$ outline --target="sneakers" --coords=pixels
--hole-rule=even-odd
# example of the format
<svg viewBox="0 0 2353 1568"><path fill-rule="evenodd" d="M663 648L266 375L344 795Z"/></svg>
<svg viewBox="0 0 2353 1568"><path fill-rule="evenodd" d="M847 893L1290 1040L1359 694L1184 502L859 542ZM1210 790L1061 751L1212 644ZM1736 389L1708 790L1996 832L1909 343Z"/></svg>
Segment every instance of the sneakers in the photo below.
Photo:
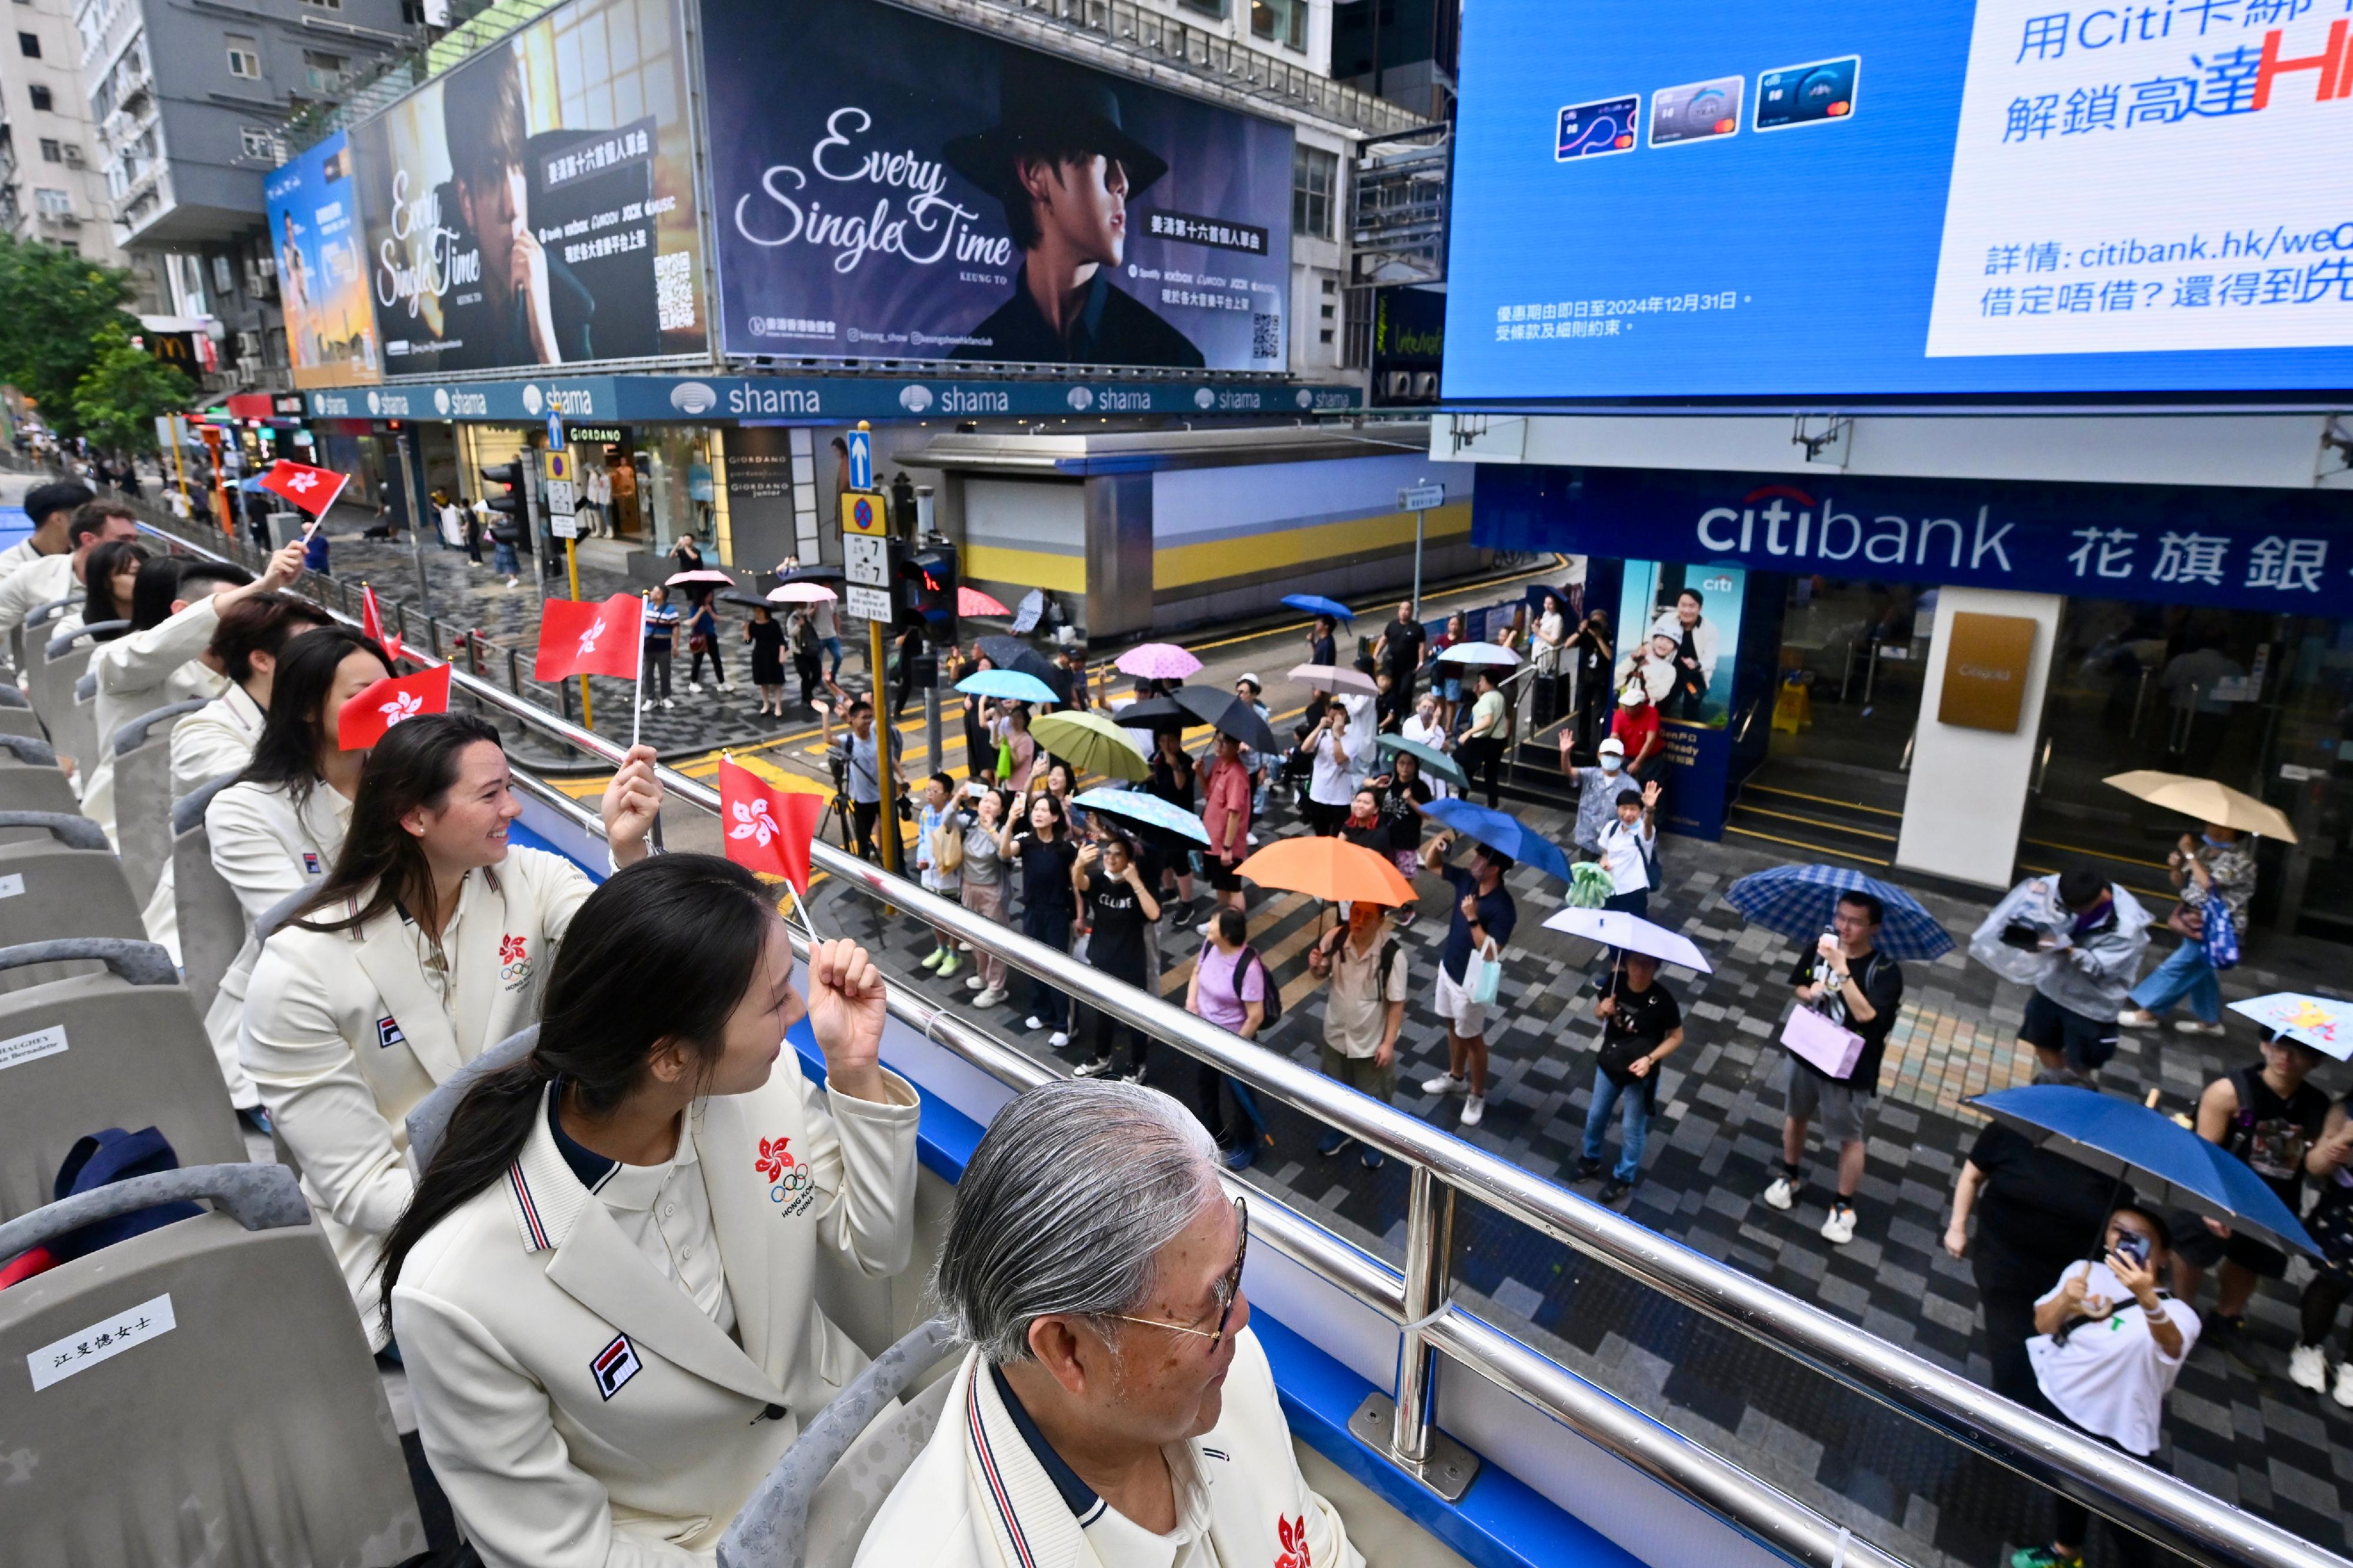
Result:
<svg viewBox="0 0 2353 1568"><path fill-rule="evenodd" d="M1112 1076L1114 1063L1106 1056L1081 1065L1073 1069L1075 1078L1092 1079Z"/></svg>
<svg viewBox="0 0 2353 1568"><path fill-rule="evenodd" d="M1834 1245L1843 1246L1852 1241L1858 1218L1852 1205L1842 1200L1833 1202L1829 1217L1820 1228L1820 1234Z"/></svg>
<svg viewBox="0 0 2353 1568"><path fill-rule="evenodd" d="M660 706L664 710L674 710L675 704L673 698L666 696L660 700Z"/></svg>
<svg viewBox="0 0 2353 1568"><path fill-rule="evenodd" d="M936 948L921 962L921 967L926 970L936 970L944 961L950 956L944 948Z"/></svg>
<svg viewBox="0 0 2353 1568"><path fill-rule="evenodd" d="M944 952L943 959L936 971L936 974L943 979L950 978L957 973L961 966L956 955L952 952Z"/></svg>
<svg viewBox="0 0 2353 1568"><path fill-rule="evenodd" d="M990 1007L1000 1004L1005 1001L1008 994L1006 989L992 987L984 989L972 998L972 1005L977 1007Z"/></svg>
<svg viewBox="0 0 2353 1568"><path fill-rule="evenodd" d="M2317 1394L2327 1391L2329 1384L2328 1369L2326 1357L2320 1346L2297 1344L2291 1352L2288 1373L2289 1380L2297 1386Z"/></svg>
<svg viewBox="0 0 2353 1568"><path fill-rule="evenodd" d="M1580 1157L1570 1179L1573 1185L1593 1180L1600 1176L1604 1168L1602 1162L1597 1159Z"/></svg>
<svg viewBox="0 0 2353 1568"><path fill-rule="evenodd" d="M965 984L966 988L976 992L986 989L985 977L977 973L966 978Z"/></svg>
<svg viewBox="0 0 2353 1568"><path fill-rule="evenodd" d="M1067 1030L1055 1030L1049 1037L1050 1047L1059 1049L1067 1047L1071 1039Z"/></svg>
<svg viewBox="0 0 2353 1568"><path fill-rule="evenodd" d="M639 702L638 707L639 711L651 711L657 705L657 700L649 698Z"/></svg>
<svg viewBox="0 0 2353 1568"><path fill-rule="evenodd" d="M1382 1168L1385 1163L1385 1156L1377 1150L1366 1145L1361 1152L1361 1163L1363 1168L1368 1171L1377 1171ZM2347 1384L2348 1388L2353 1388L2353 1384Z"/></svg>
<svg viewBox="0 0 2353 1568"><path fill-rule="evenodd" d="M687 684L687 689L690 694L702 695L702 688L698 681L691 679Z"/></svg>
<svg viewBox="0 0 2353 1568"><path fill-rule="evenodd" d="M2353 1361L2339 1364L2330 1396L2341 1406L2353 1409Z"/></svg>
<svg viewBox="0 0 2353 1568"><path fill-rule="evenodd" d="M1762 1194L1763 1201L1769 1206L1786 1213L1793 1208L1798 1184L1793 1177L1784 1174L1775 1178Z"/></svg>
<svg viewBox="0 0 2353 1568"><path fill-rule="evenodd" d="M1024 1028L1033 1032L1045 1027L1044 1020L1036 1015L1032 1015L1024 1019Z"/></svg>
<svg viewBox="0 0 2353 1568"><path fill-rule="evenodd" d="M1615 1206L1632 1191L1631 1184L1612 1177L1599 1192L1596 1201L1606 1206Z"/></svg>
<svg viewBox="0 0 2353 1568"><path fill-rule="evenodd" d="M2149 1028L2158 1026L2160 1021L2155 1014L2146 1009L2129 1008L2119 1012L2116 1021L2120 1028Z"/></svg>
<svg viewBox="0 0 2353 1568"><path fill-rule="evenodd" d="M2081 1568L2084 1560L2080 1552L2064 1555L2051 1546L2040 1545L2022 1549L2012 1553L2008 1560L2009 1568Z"/></svg>
<svg viewBox="0 0 2353 1568"><path fill-rule="evenodd" d="M1327 1130L1318 1141L1317 1151L1320 1156L1330 1157L1337 1155L1353 1141L1349 1135L1335 1128Z"/></svg>
<svg viewBox="0 0 2353 1568"><path fill-rule="evenodd" d="M2228 1034L2225 1026L2220 1023L2208 1024L2192 1018L2176 1020L2173 1026L2176 1032L2189 1036L2213 1037L2220 1037Z"/></svg>
<svg viewBox="0 0 2353 1568"><path fill-rule="evenodd" d="M1465 1128L1478 1126L1483 1118L1484 1103L1483 1096L1473 1094L1467 1097L1459 1123Z"/></svg>
<svg viewBox="0 0 2353 1568"><path fill-rule="evenodd" d="M1422 1089L1426 1094L1436 1095L1454 1093L1467 1093L1468 1082L1449 1073L1441 1073L1423 1080Z"/></svg>

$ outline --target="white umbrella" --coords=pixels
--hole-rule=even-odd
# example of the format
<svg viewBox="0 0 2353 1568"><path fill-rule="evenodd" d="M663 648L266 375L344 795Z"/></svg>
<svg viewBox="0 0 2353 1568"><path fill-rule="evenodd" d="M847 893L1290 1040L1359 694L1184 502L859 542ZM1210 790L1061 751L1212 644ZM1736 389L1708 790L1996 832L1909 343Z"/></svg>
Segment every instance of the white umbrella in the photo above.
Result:
<svg viewBox="0 0 2353 1568"><path fill-rule="evenodd" d="M1372 678L1356 669L1311 663L1294 667L1288 673L1290 679L1305 682L1317 689L1331 691L1346 689L1377 694L1378 688Z"/></svg>
<svg viewBox="0 0 2353 1568"><path fill-rule="evenodd" d="M675 574L665 580L665 585L671 586L699 583L708 583L725 585L733 585L734 579L726 573L706 569L699 569Z"/></svg>
<svg viewBox="0 0 2353 1568"><path fill-rule="evenodd" d="M1478 665L1515 666L1521 662L1519 656L1510 649L1490 642L1466 641L1449 647L1438 655L1439 660Z"/></svg>
<svg viewBox="0 0 2353 1568"><path fill-rule="evenodd" d="M781 584L768 593L766 596L771 602L788 603L808 603L835 602L839 596L833 590L818 584L808 582L794 582Z"/></svg>
<svg viewBox="0 0 2353 1568"><path fill-rule="evenodd" d="M1682 935L1625 911L1566 907L1542 923L1546 928L1584 937L1609 947L1638 952L1703 973L1712 973L1712 967L1694 942Z"/></svg>

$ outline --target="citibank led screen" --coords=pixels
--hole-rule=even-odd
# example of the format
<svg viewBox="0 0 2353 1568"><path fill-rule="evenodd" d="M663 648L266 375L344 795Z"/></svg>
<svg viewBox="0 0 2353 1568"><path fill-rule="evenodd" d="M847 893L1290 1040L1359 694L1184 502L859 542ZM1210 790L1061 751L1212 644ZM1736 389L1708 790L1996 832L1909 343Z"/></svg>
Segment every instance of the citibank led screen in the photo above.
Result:
<svg viewBox="0 0 2353 1568"><path fill-rule="evenodd" d="M723 345L729 355L954 361L1279 371L1287 368L1292 138L1288 127L1147 87L870 0L703 0L703 20Z"/></svg>

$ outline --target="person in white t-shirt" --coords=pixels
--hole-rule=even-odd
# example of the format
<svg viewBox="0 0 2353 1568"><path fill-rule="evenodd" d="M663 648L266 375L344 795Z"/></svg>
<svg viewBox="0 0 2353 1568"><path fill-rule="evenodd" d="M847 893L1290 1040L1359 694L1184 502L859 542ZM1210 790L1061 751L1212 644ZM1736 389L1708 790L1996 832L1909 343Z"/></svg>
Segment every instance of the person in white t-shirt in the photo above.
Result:
<svg viewBox="0 0 2353 1568"><path fill-rule="evenodd" d="M2164 1402L2201 1327L2195 1309L2159 1288L2170 1258L2171 1237L2167 1221L2153 1212L2127 1203L2111 1212L2105 1235L2103 1260L2073 1263L2035 1306L2036 1336L2026 1346L2041 1394L2063 1420L2144 1460L2158 1452ZM2012 1554L2010 1568L2080 1568L2091 1518L2087 1508L2056 1495L2052 1543L2027 1547ZM2153 1560L2149 1540L2126 1529L2113 1529L2109 1534L2115 1559L2126 1568L2143 1568Z"/></svg>

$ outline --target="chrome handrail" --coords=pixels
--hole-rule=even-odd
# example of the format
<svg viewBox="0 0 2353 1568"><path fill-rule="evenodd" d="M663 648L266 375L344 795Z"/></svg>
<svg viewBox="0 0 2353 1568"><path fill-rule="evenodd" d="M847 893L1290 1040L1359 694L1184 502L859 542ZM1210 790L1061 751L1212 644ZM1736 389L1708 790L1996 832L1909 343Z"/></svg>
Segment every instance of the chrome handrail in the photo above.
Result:
<svg viewBox="0 0 2353 1568"><path fill-rule="evenodd" d="M1410 1165L1713 1319L2210 1568L2353 1568L2353 1563L2063 1424L2036 1414L1801 1300L1649 1229L1632 1220L1103 973L818 839L811 846L811 867L1075 996L1083 1003ZM452 687L575 749L617 764L627 749L452 666ZM717 816L719 793L667 767L657 768L666 792ZM1778 1551L1810 1563L1797 1543L1759 1535ZM1423 1326L1436 1343L1454 1310ZM212 553L172 534L162 535L201 553Z"/></svg>

